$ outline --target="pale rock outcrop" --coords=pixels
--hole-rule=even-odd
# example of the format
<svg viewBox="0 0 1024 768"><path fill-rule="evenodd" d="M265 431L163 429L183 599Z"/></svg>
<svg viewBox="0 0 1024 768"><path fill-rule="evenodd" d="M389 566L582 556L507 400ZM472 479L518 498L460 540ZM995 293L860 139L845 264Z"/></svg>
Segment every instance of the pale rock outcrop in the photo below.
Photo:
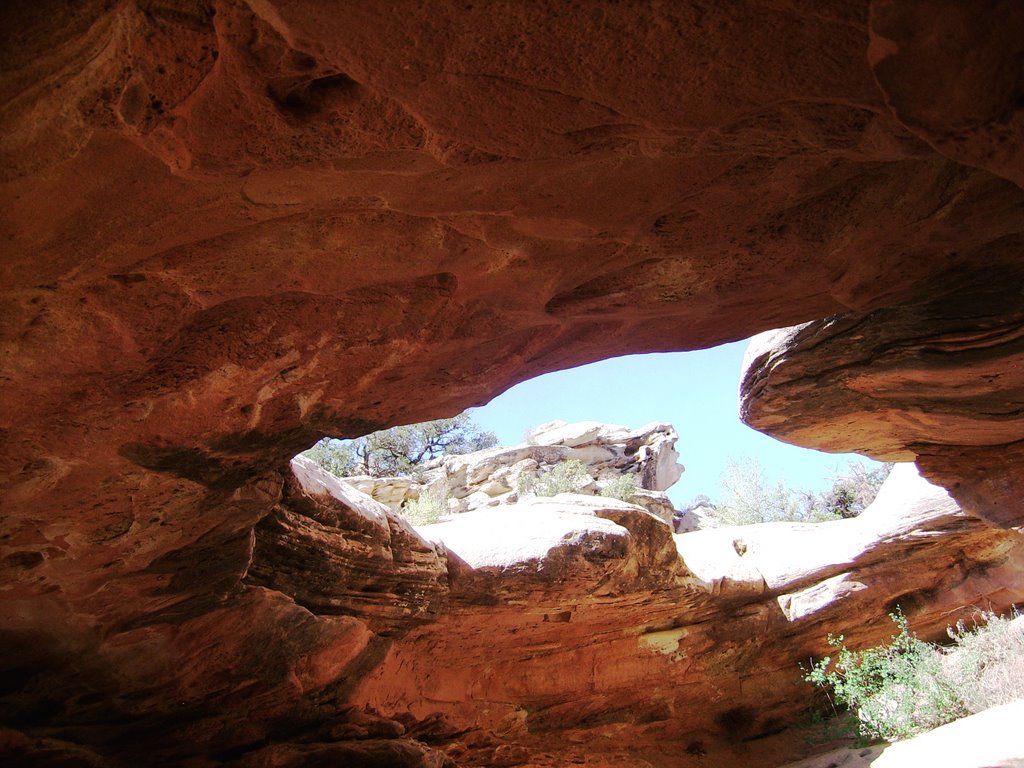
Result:
<svg viewBox="0 0 1024 768"><path fill-rule="evenodd" d="M577 490L598 495L608 482L625 475L633 476L638 491L633 500L666 522L673 521L674 507L664 492L678 480L684 470L675 446L678 436L671 424L652 423L637 429L591 421L572 423L554 421L540 426L528 432L525 443L511 447L495 447L467 454L441 457L425 464L417 478L375 478L359 476L344 478L347 483L397 511L408 501L437 489L441 497L447 498L450 513L465 513L479 508L517 502L547 472L561 462L574 459L585 464L593 482Z"/></svg>
<svg viewBox="0 0 1024 768"><path fill-rule="evenodd" d="M778 598L779 606L790 619L794 620L833 603L847 592L864 587L852 575L851 568L875 557L881 543L899 540L906 541L931 535L922 529L950 527L967 518L944 489L932 485L920 477L914 465L908 463L895 466L872 504L860 516L826 523L767 523L738 527L716 527L685 534L677 538L681 556L694 574L708 589L726 597L733 592L762 592L786 589Z"/></svg>
<svg viewBox="0 0 1024 768"><path fill-rule="evenodd" d="M694 504L675 513L673 520L675 532L682 533L709 528L720 527L721 523L717 514L717 509L711 502L707 501Z"/></svg>
<svg viewBox="0 0 1024 768"><path fill-rule="evenodd" d="M398 510L408 498L417 498L422 489L421 484L411 477L394 476L390 477L379 477L367 475L344 476L345 483L393 510Z"/></svg>

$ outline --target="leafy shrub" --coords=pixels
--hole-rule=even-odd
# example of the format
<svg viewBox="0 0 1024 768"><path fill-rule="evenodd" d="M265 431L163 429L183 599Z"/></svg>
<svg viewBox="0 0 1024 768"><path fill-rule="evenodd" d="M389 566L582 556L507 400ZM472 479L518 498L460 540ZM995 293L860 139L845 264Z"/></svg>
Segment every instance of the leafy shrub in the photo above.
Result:
<svg viewBox="0 0 1024 768"><path fill-rule="evenodd" d="M828 643L838 650L836 658L824 657L805 672L804 680L832 693L835 704L848 708L857 715L859 734L866 739L905 739L991 706L1024 697L1024 621L1001 618L990 613L980 615L984 623L967 630L962 621L948 631L955 644L952 648L944 648L922 641L909 631L906 618L899 612L889 615L899 630L889 644L858 651L848 650L842 636L828 636Z"/></svg>
<svg viewBox="0 0 1024 768"><path fill-rule="evenodd" d="M586 465L582 461L575 459L570 459L558 463L549 470L540 475L532 485L532 492L539 496L554 496L561 493L577 493L593 482Z"/></svg>
<svg viewBox="0 0 1024 768"><path fill-rule="evenodd" d="M447 514L448 491L443 483L437 483L424 490L418 498L408 500L402 505L401 512L402 516L413 525L428 525L438 522L442 515Z"/></svg>
<svg viewBox="0 0 1024 768"><path fill-rule="evenodd" d="M843 471L838 473L829 489L818 494L806 494L806 506L819 516L825 516L831 518L848 518L857 516L873 502L882 484L892 470L893 463L883 463L872 466L859 462L850 462Z"/></svg>
<svg viewBox="0 0 1024 768"><path fill-rule="evenodd" d="M613 498L630 503L637 492L637 485L635 476L631 474L624 474L615 477L608 481L600 491L600 495L604 497Z"/></svg>

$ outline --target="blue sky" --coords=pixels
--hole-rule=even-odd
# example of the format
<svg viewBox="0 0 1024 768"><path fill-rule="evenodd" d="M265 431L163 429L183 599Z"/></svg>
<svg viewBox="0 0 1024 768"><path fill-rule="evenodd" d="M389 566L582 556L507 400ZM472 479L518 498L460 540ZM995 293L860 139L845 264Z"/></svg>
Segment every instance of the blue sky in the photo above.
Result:
<svg viewBox="0 0 1024 768"><path fill-rule="evenodd" d="M737 389L746 340L696 352L624 356L541 376L511 388L485 406L468 412L483 429L495 432L502 446L522 443L526 430L555 418L570 422L588 420L619 424L635 428L655 420L672 423L679 434L677 449L686 472L668 493L678 508L700 493L715 499L720 495L720 476L730 458L757 457L770 481L780 480L795 490L821 490L831 485L836 470L851 460L873 463L861 456L828 454L790 446L745 426L737 416Z"/></svg>

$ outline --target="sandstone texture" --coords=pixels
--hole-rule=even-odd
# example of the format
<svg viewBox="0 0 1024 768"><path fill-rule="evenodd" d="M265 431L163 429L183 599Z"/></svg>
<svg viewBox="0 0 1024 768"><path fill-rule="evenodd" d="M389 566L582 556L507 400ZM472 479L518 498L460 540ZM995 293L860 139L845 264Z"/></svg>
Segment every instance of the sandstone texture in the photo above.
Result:
<svg viewBox="0 0 1024 768"><path fill-rule="evenodd" d="M811 687L798 683L799 665L827 652L826 634L843 631L854 646L883 642L893 633L886 614L899 604L923 636L942 637L947 624L985 604L1002 609L1024 596L1024 540L1019 533L994 530L959 510L945 491L922 480L911 464L897 466L873 505L858 518L822 524L775 523L673 535L669 526L643 509L614 500L570 494L478 509L417 530L447 557L450 589L446 614L396 638L351 696L378 715L445 724L425 740L464 765L504 765L500 755L513 748L524 750L515 764L560 766L578 759L589 765L669 765L697 743L711 765L777 765L785 760L750 747L801 718L812 697Z"/></svg>
<svg viewBox="0 0 1024 768"><path fill-rule="evenodd" d="M640 509L595 513L553 552L552 581L523 563L473 567L375 505L290 458L326 434L343 437L460 412L535 374L619 354L700 348L830 317L865 324L839 344L863 360L888 430L857 414L844 429L831 417L849 408L842 376L817 378L836 398L811 415L818 392L792 401L802 443L916 460L970 510L1002 525L1020 525L1019 343L1024 217L1020 4L900 1L699 3L337 3L324 0L14 0L0 4L0 706L7 762L102 764L402 765L673 764L716 748L686 731L764 735L793 713L791 653L836 628L857 615L865 641L883 631L866 616L889 601L918 593L921 626L937 627L947 592L958 605L1016 600L1017 532L987 530L957 511L928 523L931 536L895 533L853 560L876 568L868 589L828 587L845 599L791 623L777 600L847 573L814 566L799 586L748 569L733 542L707 538L741 560L720 577L671 558L664 528ZM674 660L672 633L689 628L704 651Z"/></svg>
<svg viewBox="0 0 1024 768"><path fill-rule="evenodd" d="M947 487L963 507L999 526L1019 525L1024 515L1024 352L1024 292L1004 302L987 289L971 302L968 319L962 312L950 312L946 302L878 310L867 314L845 314L755 336L747 351L741 390L741 416L749 425L786 441L827 451L853 451L891 461L915 461L928 478Z"/></svg>
<svg viewBox="0 0 1024 768"><path fill-rule="evenodd" d="M574 461L583 464L590 481L575 490L593 496L607 491L610 484L623 477L630 477L636 492L632 500L669 523L673 522L674 507L664 492L677 482L684 470L675 447L678 435L670 424L653 423L637 429L591 421L569 424L558 420L531 430L523 444L511 447L495 447L467 454L444 456L424 464L415 478L358 476L344 477L346 483L398 512L409 502L431 492L446 500L448 512L455 514L467 512L486 506L513 503L532 493L538 482L563 462Z"/></svg>
<svg viewBox="0 0 1024 768"><path fill-rule="evenodd" d="M1024 768L1024 748L1019 737L1019 728L1024 716L1024 700L992 708L949 724L917 737L891 745L859 749L842 749L790 764L784 768L903 768L907 766L928 766L932 768Z"/></svg>

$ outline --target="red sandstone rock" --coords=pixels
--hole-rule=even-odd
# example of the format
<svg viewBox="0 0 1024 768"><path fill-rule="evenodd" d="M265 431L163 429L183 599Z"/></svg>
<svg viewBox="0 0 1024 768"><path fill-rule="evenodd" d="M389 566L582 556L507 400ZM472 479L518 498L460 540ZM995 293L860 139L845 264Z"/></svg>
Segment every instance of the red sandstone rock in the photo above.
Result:
<svg viewBox="0 0 1024 768"><path fill-rule="evenodd" d="M896 470L871 509L858 518L825 524L773 524L708 530L671 537L669 529L644 511L610 500L579 496L559 497L534 504L482 509L421 530L448 548L452 575L451 608L438 622L418 627L394 643L379 667L361 685L354 696L381 712L443 713L466 726L487 729L542 752L572 733L593 753L605 755L601 734L633 746L633 760L651 759L654 743L673 743L678 754L690 740L700 739L716 765L738 759L733 749L799 718L811 692L797 683L800 663L827 652L826 634L844 632L854 645L878 643L892 635L886 614L900 604L924 636L939 636L962 607L990 599L1008 605L1023 588L1024 543L1018 533L992 530L960 511L945 492L920 479L910 464ZM945 547L955 547L966 559L951 565Z"/></svg>
<svg viewBox="0 0 1024 768"><path fill-rule="evenodd" d="M753 427L789 442L829 451L853 451L887 460L915 460L927 477L947 487L964 508L1000 526L1018 525L1024 517L1024 474L1020 470L1024 452L1024 303L1020 295L1000 298L998 290L960 282L960 302L946 299L861 314L843 315L756 337L748 350L741 391L741 418Z"/></svg>
<svg viewBox="0 0 1024 768"><path fill-rule="evenodd" d="M452 414L534 374L615 354L701 347L846 311L871 312L931 302L949 312L926 318L982 316L1007 326L1019 309L1024 196L1020 188L1020 126L1018 9L1004 2L971 10L904 3L699 5L337 4L316 0L87 2L6 2L0 10L0 559L4 721L16 727L127 760L239 759L269 740L269 760L315 761L298 742L346 709L395 641L368 628L416 636L401 619L422 586L426 617L444 605L432 554L391 522L370 528L350 511L321 520L287 474L288 459L323 434L356 435L383 426ZM679 718L659 692L621 696L628 679L571 700L549 672L569 669L570 684L586 688L586 661L613 671L629 638L537 662L551 689L526 696L553 727L535 759L557 765L594 751L595 733L622 734L618 723L566 734L560 723L650 719L621 749L640 756ZM972 508L1001 503L1018 461L973 413L970 441L955 441L941 418L922 441L956 449L929 472L951 487L1001 460L994 483L970 482ZM495 655L479 638L513 636L506 624L493 631L482 608L468 619L477 644L453 642L444 662ZM301 581L295 549L316 544L315 562L347 580L331 595L321 576ZM648 615L642 591L626 607L633 626L671 624L676 606ZM759 609L705 641L748 659L727 637L759 622ZM571 610L525 600L511 620ZM549 622L538 642L567 643L566 622ZM723 723L739 732L751 721L739 704ZM973 351L949 354L949 371L972 366ZM698 723L714 718L698 689ZM737 702L763 698L750 681ZM1006 357L993 372L1010 376L1014 358ZM403 742L422 762L432 753ZM517 666L499 686L515 688ZM543 644L522 655L544 659Z"/></svg>

